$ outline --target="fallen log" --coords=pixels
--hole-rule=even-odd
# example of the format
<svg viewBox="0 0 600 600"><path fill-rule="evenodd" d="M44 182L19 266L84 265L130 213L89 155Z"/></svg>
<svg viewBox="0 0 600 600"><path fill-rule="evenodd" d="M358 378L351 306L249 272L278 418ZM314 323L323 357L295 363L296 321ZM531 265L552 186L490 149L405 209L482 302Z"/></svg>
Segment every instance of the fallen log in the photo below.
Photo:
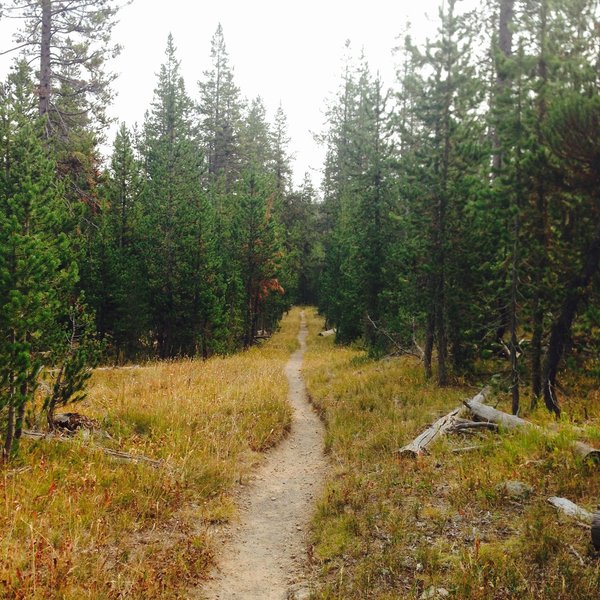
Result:
<svg viewBox="0 0 600 600"><path fill-rule="evenodd" d="M436 421L426 430L411 442L398 450L398 454L402 456L418 457L427 451L427 446L433 442L438 436L442 434L454 425L456 418L463 412L463 407L458 407L446 415Z"/></svg>
<svg viewBox="0 0 600 600"><path fill-rule="evenodd" d="M452 429L456 424L462 420L460 417L465 408L461 406L456 408L436 421L427 429L411 442L398 450L397 453L401 456L417 457L426 453L428 447L436 438ZM474 397L483 400L489 392L489 388L485 388Z"/></svg>
<svg viewBox="0 0 600 600"><path fill-rule="evenodd" d="M484 422L490 423L494 423L506 429L514 429L519 427L534 426L533 424L519 417L506 413L484 404L476 397L463 403L472 412L474 416Z"/></svg>
<svg viewBox="0 0 600 600"><path fill-rule="evenodd" d="M485 404L474 398L464 402L465 406L470 410L475 417L483 422L490 423L494 423L505 429L511 430L516 428L531 427L540 430L544 429L537 425L521 418L498 410ZM572 445L575 452L584 459L600 461L600 449L591 446L583 442L575 441Z"/></svg>
<svg viewBox="0 0 600 600"><path fill-rule="evenodd" d="M123 366L115 365L111 366L96 367L93 371L102 371L123 370L130 370L139 369L143 368L142 365L127 365Z"/></svg>
<svg viewBox="0 0 600 600"><path fill-rule="evenodd" d="M496 423L484 421L472 421L464 419L457 419L454 425L453 425L446 431L450 434L463 433L472 433L482 429L494 431L498 431L498 426Z"/></svg>
<svg viewBox="0 0 600 600"><path fill-rule="evenodd" d="M581 523L591 527L594 516L592 513L565 498L559 497L550 497L547 502L556 508L566 515L575 519Z"/></svg>
<svg viewBox="0 0 600 600"><path fill-rule="evenodd" d="M565 498L557 497L551 497L547 499L550 504L566 515L575 519L581 526L591 529L591 539L593 547L596 551L600 551L600 509L593 513L581 507Z"/></svg>
<svg viewBox="0 0 600 600"><path fill-rule="evenodd" d="M600 461L600 449L590 446L589 445L579 441L575 441L573 445L575 452L584 459L587 459L595 461Z"/></svg>
<svg viewBox="0 0 600 600"><path fill-rule="evenodd" d="M107 455L117 460L122 460L128 462L147 464L155 468L160 467L163 463L163 461L149 458L143 455L136 455L121 451L117 451L101 446L96 447Z"/></svg>
<svg viewBox="0 0 600 600"><path fill-rule="evenodd" d="M137 455L115 450L102 446L92 445L90 448L99 450L108 456L121 461L145 464L157 468L163 464L163 461L154 459L141 455ZM51 433L47 433L28 430L24 430L22 434L24 438L39 440L50 440L64 442L73 441L75 438L68 436L58 435Z"/></svg>
<svg viewBox="0 0 600 600"><path fill-rule="evenodd" d="M330 329L330 330L323 331L318 334L321 337L328 337L334 335L336 333L334 329Z"/></svg>

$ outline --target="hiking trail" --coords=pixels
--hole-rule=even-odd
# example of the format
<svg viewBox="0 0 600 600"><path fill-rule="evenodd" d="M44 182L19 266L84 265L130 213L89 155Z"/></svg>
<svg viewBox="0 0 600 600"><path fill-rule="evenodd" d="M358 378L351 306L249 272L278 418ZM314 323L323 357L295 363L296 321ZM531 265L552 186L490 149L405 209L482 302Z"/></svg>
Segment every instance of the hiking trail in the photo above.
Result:
<svg viewBox="0 0 600 600"><path fill-rule="evenodd" d="M324 427L309 401L301 374L301 370L308 332L303 312L299 335L300 348L292 354L286 366L285 371L289 384L288 400L294 409L290 433L277 447L268 452L266 461L255 472L253 481L240 499L240 520L229 528L229 535L213 576L201 589L199 597L208 600L300 600L309 597L309 589L305 578L306 564L307 530L316 499L323 483L326 467L324 452Z"/></svg>

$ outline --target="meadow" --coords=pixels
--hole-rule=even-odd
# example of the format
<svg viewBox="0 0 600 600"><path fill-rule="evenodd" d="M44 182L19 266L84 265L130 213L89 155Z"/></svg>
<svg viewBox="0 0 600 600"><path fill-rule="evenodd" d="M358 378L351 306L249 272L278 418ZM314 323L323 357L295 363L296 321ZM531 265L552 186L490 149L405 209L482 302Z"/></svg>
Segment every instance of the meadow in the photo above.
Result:
<svg viewBox="0 0 600 600"><path fill-rule="evenodd" d="M0 597L36 599L183 598L189 589L203 580L215 559L214 526L234 518L233 490L246 481L264 453L287 433L292 412L286 401L287 383L283 370L291 352L296 348L300 314L296 308L283 320L280 330L268 341L245 352L223 358L159 362L119 369L99 369L93 374L87 399L74 409L98 421L99 429L91 440L80 435L66 442L23 440L20 459L1 473L0 538ZM99 450L99 445L162 461L159 466L116 461Z"/></svg>
<svg viewBox="0 0 600 600"><path fill-rule="evenodd" d="M432 598L590 600L600 591L600 563L591 548L589 532L547 504L548 496L563 496L592 511L600 498L598 467L584 462L570 448L574 439L600 444L600 397L592 365L567 379L562 421L556 422L541 408L525 416L546 429L478 434L474 437L448 436L434 442L428 455L415 459L398 457L397 451L435 419L475 394L485 382L459 381L441 389L424 379L421 364L412 356L373 360L362 348L336 346L332 337L319 337L324 321L311 309L306 309L309 337L303 372L312 403L326 424L325 448L330 465L329 477L315 508L308 548L316 600L375 598L380 600ZM219 527L236 521L236 498L269 448L286 436L291 420L284 366L296 345L301 309L292 309L273 338L245 352L223 358L172 361L95 371L87 399L76 409L97 420L99 428L91 439L82 435L66 440L23 441L20 458L1 475L0 598L183 598L198 589L219 557ZM101 452L103 446L160 461L160 465L117 461ZM508 496L504 483L517 480L529 487L523 498ZM509 397L498 394L499 409L509 410Z"/></svg>
<svg viewBox="0 0 600 600"><path fill-rule="evenodd" d="M543 407L525 416L553 432L521 431L479 434L475 437L447 436L432 445L430 454L416 459L398 457L396 451L420 433L427 425L477 393L489 380L487 373L476 386L460 381L441 389L424 379L422 366L416 358L407 356L374 361L361 348L335 347L332 337L317 337L324 322L311 313L309 347L303 371L312 401L322 415L327 427L326 446L333 469L313 523L313 562L319 585L315 597L324 600L359 598L389 600L421 598L587 600L600 597L600 561L592 553L589 530L560 515L547 502L548 496L563 496L592 511L600 500L600 479L597 465L583 463L572 451L570 441L577 439L600 445L600 393L592 364L564 381L569 394L563 400L563 418L556 424ZM517 480L530 487L523 499L507 496L504 483ZM510 412L509 396L501 394L490 402ZM460 451L475 445L476 450Z"/></svg>

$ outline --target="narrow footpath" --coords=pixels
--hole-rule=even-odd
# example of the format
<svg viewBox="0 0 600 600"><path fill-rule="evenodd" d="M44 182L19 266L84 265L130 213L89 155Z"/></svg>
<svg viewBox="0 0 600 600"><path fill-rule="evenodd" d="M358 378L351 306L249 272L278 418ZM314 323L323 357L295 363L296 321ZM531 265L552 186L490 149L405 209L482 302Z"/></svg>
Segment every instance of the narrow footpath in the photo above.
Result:
<svg viewBox="0 0 600 600"><path fill-rule="evenodd" d="M319 418L309 403L301 373L303 357L306 350L307 329L303 312L299 336L300 348L293 353L286 367L286 374L289 384L289 401L294 409L291 431L285 440L268 454L265 464L260 467L247 493L241 499L241 521L225 545L217 570L201 592L207 600L300 600L308 597L308 587L304 578L307 540L306 532L324 477L326 466L323 444L324 428Z"/></svg>

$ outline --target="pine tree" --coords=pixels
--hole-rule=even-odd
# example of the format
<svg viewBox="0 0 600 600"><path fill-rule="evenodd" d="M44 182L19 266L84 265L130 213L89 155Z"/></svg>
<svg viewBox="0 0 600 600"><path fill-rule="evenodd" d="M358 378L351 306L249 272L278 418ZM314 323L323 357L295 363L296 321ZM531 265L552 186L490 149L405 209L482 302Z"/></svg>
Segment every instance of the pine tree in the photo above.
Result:
<svg viewBox="0 0 600 600"><path fill-rule="evenodd" d="M284 292L279 281L281 262L281 248L278 225L274 212L274 188L272 179L251 168L246 172L238 187L238 208L234 218L233 229L237 243L237 258L236 263L242 284L240 297L243 329L243 344L245 348L252 344L259 329L272 329L280 318L283 307L274 300Z"/></svg>
<svg viewBox="0 0 600 600"><path fill-rule="evenodd" d="M133 358L141 349L141 340L148 327L148 312L140 251L141 215L140 197L142 189L141 165L135 154L132 135L123 123L115 138L108 176L101 190L100 216L97 220L98 225L87 261L89 270L93 272L90 283L86 288L88 302L95 308L97 329L101 338L109 340L111 349L118 358Z"/></svg>
<svg viewBox="0 0 600 600"><path fill-rule="evenodd" d="M274 152L271 143L271 131L266 116L266 109L261 98L257 97L250 104L248 112L243 121L240 136L240 154L241 162L244 168L252 168L263 171L271 171L274 158Z"/></svg>
<svg viewBox="0 0 600 600"><path fill-rule="evenodd" d="M287 118L281 104L277 109L273 126L270 133L273 158L272 168L276 179L276 185L278 197L283 198L290 188L292 171L291 162L292 159L288 149L290 140L288 133Z"/></svg>
<svg viewBox="0 0 600 600"><path fill-rule="evenodd" d="M320 217L320 207L317 201L317 193L308 174L305 174L304 180L300 188L285 194L281 208L279 219L285 233L281 272L281 283L286 292L287 300L294 304L305 305L316 304L318 300L319 281L322 268L323 254L322 239L322 225Z"/></svg>
<svg viewBox="0 0 600 600"><path fill-rule="evenodd" d="M344 60L342 80L338 96L328 110L328 130L321 140L326 146L326 161L324 166L323 189L323 214L325 222L324 234L325 246L325 261L319 293L319 308L326 316L327 323L337 328L337 340L341 342L350 341L360 335L360 313L348 315L348 310L354 310L357 306L356 299L353 294L354 283L346 277L343 262L351 261L350 248L345 247L347 243L351 245L350 237L345 234L346 226L352 222L347 215L347 198L349 193L351 133L352 126L357 110L357 88L355 80L355 68L350 57L346 56ZM351 43L347 42L345 50L349 53Z"/></svg>
<svg viewBox="0 0 600 600"><path fill-rule="evenodd" d="M208 168L208 174L213 182L223 176L229 188L239 173L239 141L242 110L239 91L234 82L233 71L230 66L224 38L222 26L219 24L211 42L212 69L204 73L204 80L199 82L200 94L199 112L201 121L200 126Z"/></svg>
<svg viewBox="0 0 600 600"><path fill-rule="evenodd" d="M47 117L47 134L64 133L81 113L70 111L69 106L75 100L88 116L102 126L105 120L105 109L111 98L109 85L113 77L104 71L107 59L115 57L121 48L109 42L120 6L112 0L42 0L34 2L23 0L12 0L11 4L4 7L5 17L22 20L25 24L15 39L16 46L12 50L21 50L29 58L39 60L39 101L38 108L40 116Z"/></svg>
<svg viewBox="0 0 600 600"><path fill-rule="evenodd" d="M61 336L60 314L73 290L77 275L67 237L63 230L66 219L61 187L55 177L55 166L41 145L41 123L31 120L33 87L27 79L27 72L22 63L1 91L0 116L2 144L0 160L0 408L3 412L3 459L8 459L17 447L22 430L26 404L32 401L41 369L48 361L49 341Z"/></svg>
<svg viewBox="0 0 600 600"><path fill-rule="evenodd" d="M200 186L203 173L203 157L193 125L193 105L186 92L180 72L171 35L166 48L166 61L161 67L151 112L147 114L144 127L143 154L145 180L141 199L143 210L141 254L146 257L145 264L152 329L161 357L195 353L200 347L205 355L211 350L216 333L210 331L220 325L220 290L217 272L218 262L214 256L215 248L211 242L213 222L212 209Z"/></svg>

